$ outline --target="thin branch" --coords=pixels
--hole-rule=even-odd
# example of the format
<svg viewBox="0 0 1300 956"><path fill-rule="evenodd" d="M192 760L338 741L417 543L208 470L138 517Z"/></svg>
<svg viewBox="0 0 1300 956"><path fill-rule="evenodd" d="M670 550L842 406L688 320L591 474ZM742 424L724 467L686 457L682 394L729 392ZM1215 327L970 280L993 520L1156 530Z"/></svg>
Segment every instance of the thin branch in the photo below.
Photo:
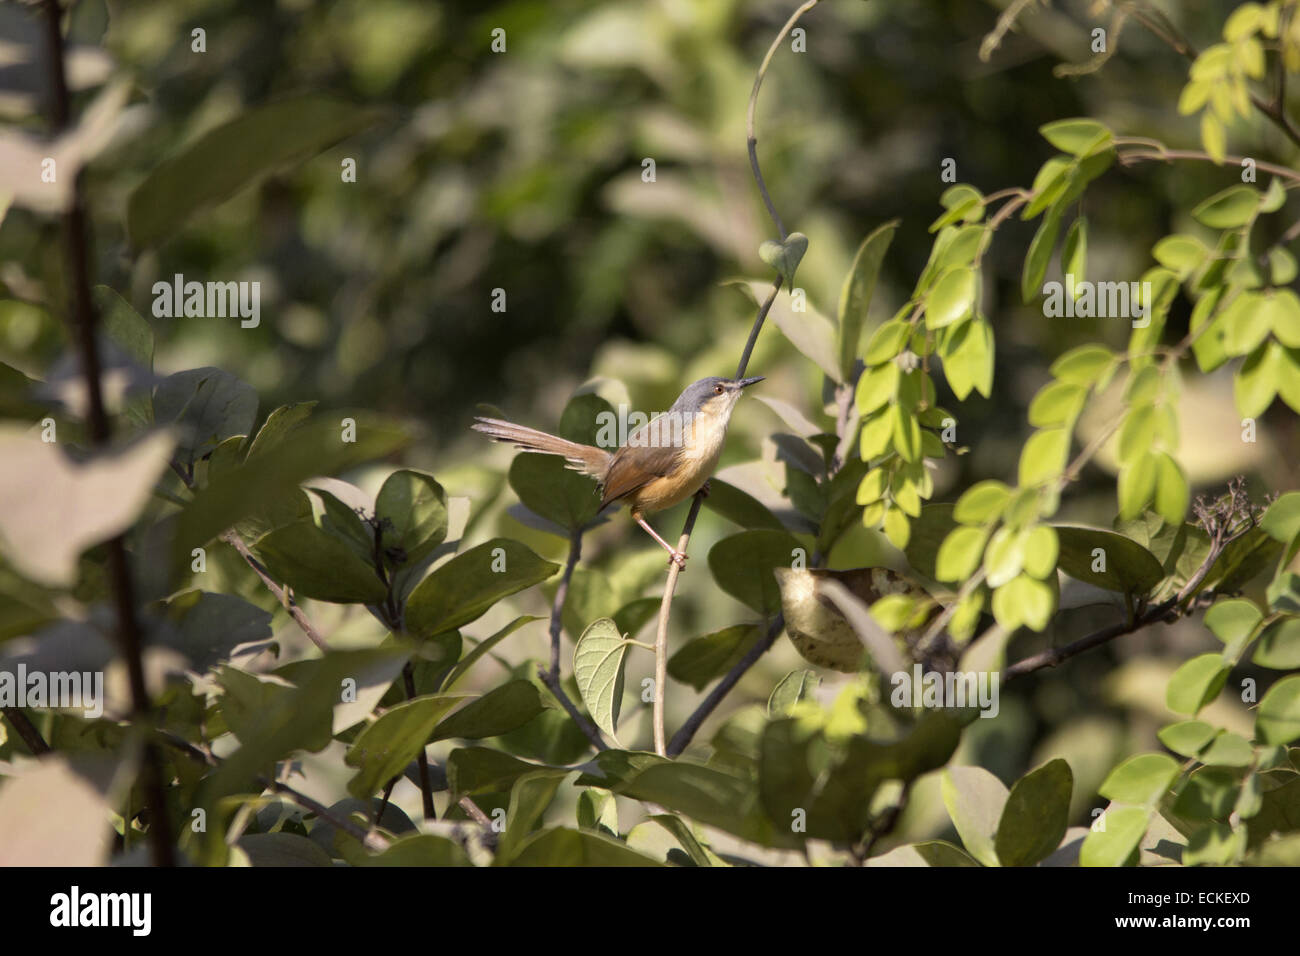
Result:
<svg viewBox="0 0 1300 956"><path fill-rule="evenodd" d="M112 435L101 388L101 366L96 338L97 318L91 294L89 232L85 210L83 174L79 169L74 175L69 206L63 216L66 263L65 281L71 289L71 320L88 397L88 429L93 446L107 447ZM133 581L124 537L118 534L106 543L108 574L116 612L118 645L126 664L134 714L138 718L148 720L151 708L144 672ZM149 814L149 839L152 862L158 866L174 866L176 861L168 821L161 758L155 746L145 744L140 780ZM65 133L70 121L70 96L66 78L64 42L61 29L62 9L58 0L45 0L44 6L51 99L50 107L52 135Z"/></svg>
<svg viewBox="0 0 1300 956"><path fill-rule="evenodd" d="M33 755L38 756L48 753L51 749L35 726L21 709L17 707L4 707L0 709L14 727Z"/></svg>
<svg viewBox="0 0 1300 956"><path fill-rule="evenodd" d="M1135 615L1129 620L1102 629L1059 648L1053 648L1020 661L1005 670L1002 678L1004 683L1041 669L1056 666L1063 661L1122 636L1135 632L1151 624L1163 621L1172 623L1188 610L1184 605L1190 602L1229 544L1248 532L1256 525L1249 515L1247 521L1218 527L1209 519L1203 520L1211 539L1209 549L1201 564L1180 590L1175 595ZM1235 495L1240 490L1239 486L1230 485L1230 495Z"/></svg>
<svg viewBox="0 0 1300 956"><path fill-rule="evenodd" d="M367 830L348 818L336 815L327 807L286 784L262 775L256 775L255 780L262 787L287 796L300 806L353 837L373 851L381 852L389 846L388 841L378 834ZM209 751L200 748L171 731L159 729L156 733L163 742L210 767L217 768L222 765L221 759Z"/></svg>
<svg viewBox="0 0 1300 956"><path fill-rule="evenodd" d="M432 786L426 749L427 741L425 746L421 746L416 755L422 800L422 810L425 820L433 820L437 818L432 795ZM408 661L403 668L403 675L405 692L408 700L413 700L417 697L415 685L413 665Z"/></svg>
<svg viewBox="0 0 1300 956"><path fill-rule="evenodd" d="M721 695L715 700L707 699L675 735L671 746L665 746L664 715L666 691L667 628L676 582L681 569L674 562L669 570L659 617L656 644L656 672L654 714L654 733L656 753L677 755L688 743L701 722L720 703ZM751 168L757 186L782 242L788 234L766 187L758 161L755 116L758 95L768 68L779 46L805 12L817 4L820 0L805 0L788 19L769 47L758 69L748 102L746 117L747 150ZM779 275L758 311L737 367L736 379L744 377L759 334L783 282ZM692 500L677 549L681 553L685 553L705 495L698 492ZM727 691L762 652L734 668L730 683L724 678ZM769 647L776 638L773 634L766 643Z"/></svg>
<svg viewBox="0 0 1300 956"><path fill-rule="evenodd" d="M553 600L549 631L551 641L550 668L544 668L539 665L539 677L597 750L608 750L607 746L594 724L582 714L564 690L560 678L560 658L562 623L562 613L573 573L581 556L583 530L577 529L571 533L569 551L562 577Z"/></svg>
<svg viewBox="0 0 1300 956"><path fill-rule="evenodd" d="M1177 53L1190 61L1195 61L1200 52L1177 28L1162 11L1139 4L1131 10L1132 16L1153 34ZM1300 146L1300 133L1290 119L1285 108L1285 78L1279 78L1274 100L1267 102L1254 93L1250 94L1251 103L1276 125L1295 145ZM1279 73L1285 73L1285 68L1279 57L1278 67Z"/></svg>
<svg viewBox="0 0 1300 956"><path fill-rule="evenodd" d="M1209 162L1219 165L1219 161L1206 152L1193 150L1173 150L1162 147L1156 148L1140 148L1126 151L1122 148L1130 144L1122 138L1116 138L1118 160L1126 166L1141 161L1165 161L1180 160ZM1300 183L1300 173L1288 167L1255 160L1256 168L1292 182ZM1238 155L1226 154L1223 158L1224 163L1239 165L1247 158Z"/></svg>
<svg viewBox="0 0 1300 956"><path fill-rule="evenodd" d="M675 561L670 561L667 578L658 620L655 645L655 692L653 706L653 732L655 751L659 756L667 756L664 723L667 676L668 642L668 624L671 606L681 566ZM684 553L688 545L705 493L702 488L694 497L677 547L678 553Z"/></svg>
<svg viewBox="0 0 1300 956"><path fill-rule="evenodd" d="M322 651L328 650L328 645L302 609L284 587L277 582L251 552L240 536L232 529L220 535L221 539L235 549L245 561L257 574L267 588L292 617L307 637Z"/></svg>
<svg viewBox="0 0 1300 956"><path fill-rule="evenodd" d="M719 682L705 699L679 728L667 746L667 756L674 757L680 755L690 743L696 732L743 676L772 646L783 630L785 624L783 615L777 615L770 624L767 632Z"/></svg>

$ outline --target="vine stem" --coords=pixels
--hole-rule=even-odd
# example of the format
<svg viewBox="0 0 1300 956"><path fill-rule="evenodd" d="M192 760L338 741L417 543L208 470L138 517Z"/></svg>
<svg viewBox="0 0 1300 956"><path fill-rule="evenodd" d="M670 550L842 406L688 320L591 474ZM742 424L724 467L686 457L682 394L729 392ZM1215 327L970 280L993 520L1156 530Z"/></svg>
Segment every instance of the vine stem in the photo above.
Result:
<svg viewBox="0 0 1300 956"><path fill-rule="evenodd" d="M111 430L101 388L101 366L96 338L97 317L91 293L89 237L81 170L75 171L69 205L63 215L67 283L71 293L71 322L88 399L87 425L92 445L102 449L110 443ZM115 607L118 645L127 667L134 719L151 722L151 706L143 668L141 640L132 575L124 537L118 534L105 543L110 589ZM151 741L145 741L140 781L149 818L148 837L153 865L174 867L176 860L168 823L161 754ZM70 97L66 74L64 42L61 28L62 10L59 0L44 0L44 17L48 49L51 131L55 136L65 132L70 122Z"/></svg>
<svg viewBox="0 0 1300 956"><path fill-rule="evenodd" d="M770 45L758 69L748 102L746 118L747 151L752 172L762 199L782 241L786 239L788 234L768 191L758 161L755 115L758 96L763 80L779 46L803 15L821 0L805 0L788 19ZM674 561L670 564L656 631L655 691L653 719L655 748L660 755L667 755L664 724L667 671L667 631L671 608L680 569ZM743 378L765 320L784 281L778 276L765 300L760 306L737 367L736 379ZM685 553L705 495L698 492L692 499L677 549L681 553ZM690 717L696 728L721 699L720 695L702 715L698 710ZM741 668L739 662L733 670L734 677L727 686L728 691L753 661ZM677 752L684 747L694 733L693 728L685 737ZM686 729L685 725L673 738L674 747ZM712 693L705 703L714 699Z"/></svg>

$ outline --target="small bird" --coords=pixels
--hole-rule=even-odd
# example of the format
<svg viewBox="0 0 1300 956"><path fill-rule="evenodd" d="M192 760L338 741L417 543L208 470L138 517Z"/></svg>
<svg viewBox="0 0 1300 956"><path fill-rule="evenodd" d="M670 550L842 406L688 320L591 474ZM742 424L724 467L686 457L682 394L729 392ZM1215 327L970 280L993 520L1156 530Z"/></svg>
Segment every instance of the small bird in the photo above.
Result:
<svg viewBox="0 0 1300 956"><path fill-rule="evenodd" d="M575 442L503 420L478 417L472 427L498 441L511 443L524 451L563 456L569 468L595 478L602 491L601 509L616 501L628 502L633 519L669 553L672 561L683 569L687 556L675 549L649 525L644 516L674 506L705 487L720 458L729 420L743 389L763 380L763 376L738 379L708 377L688 385L669 410L634 430L622 446L613 451Z"/></svg>

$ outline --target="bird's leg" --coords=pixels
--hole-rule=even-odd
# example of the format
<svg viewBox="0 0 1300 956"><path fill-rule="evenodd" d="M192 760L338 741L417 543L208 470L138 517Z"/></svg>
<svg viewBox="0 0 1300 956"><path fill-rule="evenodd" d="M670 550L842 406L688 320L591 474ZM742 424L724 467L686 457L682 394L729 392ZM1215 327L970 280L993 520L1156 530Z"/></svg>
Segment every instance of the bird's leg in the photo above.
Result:
<svg viewBox="0 0 1300 956"><path fill-rule="evenodd" d="M656 532L641 515L634 515L635 521L663 547L669 552L671 561L677 565L679 569L684 569L687 555L674 549L667 541Z"/></svg>

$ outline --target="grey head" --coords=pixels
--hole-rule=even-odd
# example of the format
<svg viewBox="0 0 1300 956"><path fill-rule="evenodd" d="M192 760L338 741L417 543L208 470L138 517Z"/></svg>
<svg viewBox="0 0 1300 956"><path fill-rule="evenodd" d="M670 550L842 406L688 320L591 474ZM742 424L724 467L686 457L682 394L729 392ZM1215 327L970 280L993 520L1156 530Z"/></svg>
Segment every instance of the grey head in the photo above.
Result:
<svg viewBox="0 0 1300 956"><path fill-rule="evenodd" d="M763 376L740 379L729 379L715 376L701 379L688 386L674 403L671 411L682 413L698 413L707 409L724 408L729 411L738 399L742 390L763 380Z"/></svg>

